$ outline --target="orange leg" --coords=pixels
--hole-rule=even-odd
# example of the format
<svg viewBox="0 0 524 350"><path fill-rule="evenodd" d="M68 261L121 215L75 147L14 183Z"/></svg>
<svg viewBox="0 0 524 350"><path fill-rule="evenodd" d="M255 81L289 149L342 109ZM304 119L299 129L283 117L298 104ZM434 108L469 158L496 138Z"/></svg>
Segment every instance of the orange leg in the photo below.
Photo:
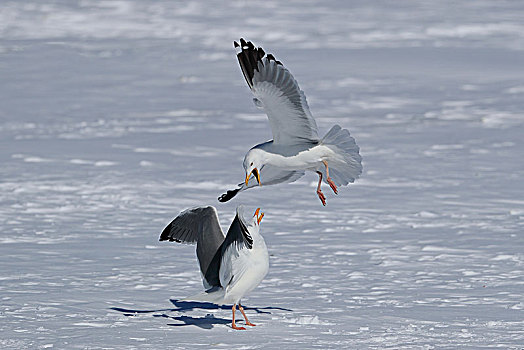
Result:
<svg viewBox="0 0 524 350"><path fill-rule="evenodd" d="M234 304L232 308L232 328L236 330L245 330L245 328L244 327L240 327L236 326L235 322L235 318L236 304Z"/></svg>
<svg viewBox="0 0 524 350"><path fill-rule="evenodd" d="M256 325L250 322L249 321L244 311L243 307L239 304L239 309L241 312L246 322L246 325L252 326L256 326Z"/></svg>
<svg viewBox="0 0 524 350"><path fill-rule="evenodd" d="M322 178L323 176L321 172L317 171L317 173L319 176L319 180L316 193L324 206L326 205L326 199L324 195L321 190L321 186Z"/></svg>
<svg viewBox="0 0 524 350"><path fill-rule="evenodd" d="M335 184L332 180L329 175L329 169L327 161L324 160L322 161L326 168L327 181L331 188L335 194L338 194L337 186Z"/></svg>

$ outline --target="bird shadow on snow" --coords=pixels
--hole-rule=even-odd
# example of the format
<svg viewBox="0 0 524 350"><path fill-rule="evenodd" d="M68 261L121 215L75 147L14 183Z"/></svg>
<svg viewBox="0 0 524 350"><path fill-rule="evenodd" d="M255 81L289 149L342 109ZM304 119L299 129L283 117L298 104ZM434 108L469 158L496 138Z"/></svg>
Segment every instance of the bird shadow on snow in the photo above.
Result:
<svg viewBox="0 0 524 350"><path fill-rule="evenodd" d="M194 309L217 310L226 310L231 311L232 307L205 302L199 302L181 301L173 299L169 300L176 308L149 310L140 310L115 307L109 309L120 312L127 316L136 316L139 314L153 314L152 317L162 317L182 322L167 324L174 327L187 326L196 326L203 329L211 329L216 325L231 323L231 319L219 318L216 317L212 314L208 314L202 317L195 317L183 315L179 316L171 316L165 313L168 312L184 312L193 311ZM244 310L249 311L254 311L260 314L271 314L271 312L266 310L279 310L292 312L293 310L277 307L248 307L244 306Z"/></svg>

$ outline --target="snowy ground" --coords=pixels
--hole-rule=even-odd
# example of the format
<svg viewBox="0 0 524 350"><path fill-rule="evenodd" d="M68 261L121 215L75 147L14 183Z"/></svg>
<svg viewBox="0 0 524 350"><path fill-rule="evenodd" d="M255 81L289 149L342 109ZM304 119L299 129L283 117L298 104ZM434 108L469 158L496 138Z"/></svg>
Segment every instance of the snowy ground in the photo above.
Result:
<svg viewBox="0 0 524 350"><path fill-rule="evenodd" d="M0 347L18 349L206 348L359 349L367 348L454 349L522 348L524 344L524 51L523 5L519 2L493 1L386 2L348 1L231 2L113 1L3 1L0 11ZM254 41L279 58L296 75L323 134L336 122L350 129L361 148L365 169L361 180L335 196L325 189L329 204L323 208L315 194L315 176L309 175L292 185L268 187L242 193L230 203L222 204L215 199L243 179L242 158L248 148L271 137L266 118L255 108L234 56L232 41L242 36ZM202 289L193 247L157 241L161 230L180 211L193 205L216 205L225 226L241 202L251 211L260 206L266 214L261 227L271 254L269 275L244 302L256 327L242 333L230 329L231 310L194 308L176 301Z"/></svg>

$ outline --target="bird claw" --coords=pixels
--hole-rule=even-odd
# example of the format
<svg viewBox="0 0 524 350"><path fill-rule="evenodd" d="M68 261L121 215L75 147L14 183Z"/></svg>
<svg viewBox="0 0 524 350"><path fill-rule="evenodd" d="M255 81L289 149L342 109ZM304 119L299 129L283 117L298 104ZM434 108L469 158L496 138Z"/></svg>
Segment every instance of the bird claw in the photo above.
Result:
<svg viewBox="0 0 524 350"><path fill-rule="evenodd" d="M235 325L232 325L232 328L236 330L246 330L246 328L244 327L239 327Z"/></svg>
<svg viewBox="0 0 524 350"><path fill-rule="evenodd" d="M246 325L250 326L254 326L252 327L256 326L256 325L250 322L246 322Z"/></svg>
<svg viewBox="0 0 524 350"><path fill-rule="evenodd" d="M331 188L335 194L338 194L338 190L337 187L333 181L329 176L327 179L327 181L328 183Z"/></svg>
<svg viewBox="0 0 524 350"><path fill-rule="evenodd" d="M323 194L321 190L317 190L317 194L323 205L324 207L326 204L326 198L324 194Z"/></svg>

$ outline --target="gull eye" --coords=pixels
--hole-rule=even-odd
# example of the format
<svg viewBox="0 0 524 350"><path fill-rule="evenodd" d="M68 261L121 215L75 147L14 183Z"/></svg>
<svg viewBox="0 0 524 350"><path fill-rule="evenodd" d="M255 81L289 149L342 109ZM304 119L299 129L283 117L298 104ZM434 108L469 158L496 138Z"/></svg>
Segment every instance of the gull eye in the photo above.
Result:
<svg viewBox="0 0 524 350"><path fill-rule="evenodd" d="M253 162L251 162L250 166L253 166Z"/></svg>

